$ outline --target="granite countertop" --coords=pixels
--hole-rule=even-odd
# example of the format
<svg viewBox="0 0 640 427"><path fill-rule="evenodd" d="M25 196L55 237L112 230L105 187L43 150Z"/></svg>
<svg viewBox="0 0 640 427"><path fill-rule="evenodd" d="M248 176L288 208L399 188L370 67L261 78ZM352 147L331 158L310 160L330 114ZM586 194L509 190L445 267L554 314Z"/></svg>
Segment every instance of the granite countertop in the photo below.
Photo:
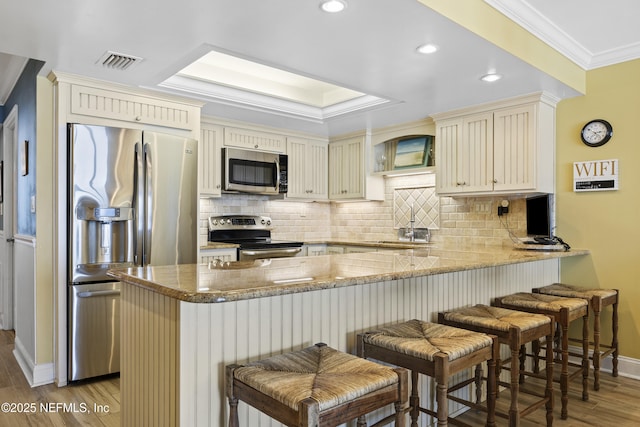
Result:
<svg viewBox="0 0 640 427"><path fill-rule="evenodd" d="M232 243L214 242L207 242L207 244L205 245L200 246L200 250L221 249L234 249L239 247L239 245L237 244Z"/></svg>
<svg viewBox="0 0 640 427"><path fill-rule="evenodd" d="M132 268L110 271L109 275L121 281L148 289L179 300L196 303L215 303L273 296L390 280L431 275L549 259L590 254L588 250L573 249L567 252L555 252L520 250L504 247L484 247L448 248L435 245L424 245L413 249L401 249L376 252L285 258L244 262L197 264Z"/></svg>

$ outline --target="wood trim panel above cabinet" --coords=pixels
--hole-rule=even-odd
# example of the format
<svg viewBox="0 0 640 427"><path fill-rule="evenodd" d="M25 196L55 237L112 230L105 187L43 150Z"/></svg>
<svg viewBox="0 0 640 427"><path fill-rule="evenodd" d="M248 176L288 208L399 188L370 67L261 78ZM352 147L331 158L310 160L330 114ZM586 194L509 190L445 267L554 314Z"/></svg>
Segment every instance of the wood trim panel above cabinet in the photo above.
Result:
<svg viewBox="0 0 640 427"><path fill-rule="evenodd" d="M198 129L200 120L200 109L186 104L182 104L155 98L74 84L71 87L71 113L76 114L144 124L148 124L187 130Z"/></svg>

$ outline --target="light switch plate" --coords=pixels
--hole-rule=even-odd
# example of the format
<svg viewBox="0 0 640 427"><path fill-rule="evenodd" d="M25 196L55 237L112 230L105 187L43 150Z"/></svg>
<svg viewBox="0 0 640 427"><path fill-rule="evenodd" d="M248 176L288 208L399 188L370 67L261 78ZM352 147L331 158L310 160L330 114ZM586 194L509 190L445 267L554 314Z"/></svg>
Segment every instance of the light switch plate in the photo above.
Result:
<svg viewBox="0 0 640 427"><path fill-rule="evenodd" d="M36 202L35 195L32 195L31 198L31 208L30 206L31 213L35 213L36 211Z"/></svg>

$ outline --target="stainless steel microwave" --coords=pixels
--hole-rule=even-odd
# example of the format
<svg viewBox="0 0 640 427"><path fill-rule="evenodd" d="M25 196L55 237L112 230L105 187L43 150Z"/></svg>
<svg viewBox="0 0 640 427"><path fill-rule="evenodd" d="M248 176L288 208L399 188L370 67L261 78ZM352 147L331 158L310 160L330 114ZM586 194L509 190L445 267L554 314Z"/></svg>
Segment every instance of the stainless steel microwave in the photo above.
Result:
<svg viewBox="0 0 640 427"><path fill-rule="evenodd" d="M288 159L286 154L231 148L222 148L222 178L224 191L274 195L286 193L288 184L287 173Z"/></svg>

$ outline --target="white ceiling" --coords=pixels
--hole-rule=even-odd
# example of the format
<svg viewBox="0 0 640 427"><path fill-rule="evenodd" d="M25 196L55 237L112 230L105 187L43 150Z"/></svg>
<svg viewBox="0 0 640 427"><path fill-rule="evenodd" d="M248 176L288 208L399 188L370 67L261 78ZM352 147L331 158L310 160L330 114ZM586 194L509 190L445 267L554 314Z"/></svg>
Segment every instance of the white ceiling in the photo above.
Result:
<svg viewBox="0 0 640 427"><path fill-rule="evenodd" d="M377 128L423 118L437 112L542 90L563 98L579 95L572 89L453 23L415 0L351 0L343 14L327 14L319 11L318 0L162 0L93 2L82 0L60 2L33 0L0 6L0 51L10 55L0 55L0 104L4 103L15 81L15 63L24 64L24 57L45 61L43 74L56 70L130 85L180 93L206 102L203 114L302 131L320 135L335 135L366 128ZM212 49L392 101L383 105L372 105L369 109L323 117L306 117L291 111L278 111L278 106L239 101L178 85L159 87L160 83ZM640 3L636 0L610 0L604 8L599 0L485 0L584 68L588 69L640 57L640 27L632 20L640 14ZM127 70L114 70L97 63L107 51L143 58ZM426 41L440 46L438 53L428 56L415 54L415 48ZM478 78L492 69L504 75L504 79L492 84L483 83Z"/></svg>

